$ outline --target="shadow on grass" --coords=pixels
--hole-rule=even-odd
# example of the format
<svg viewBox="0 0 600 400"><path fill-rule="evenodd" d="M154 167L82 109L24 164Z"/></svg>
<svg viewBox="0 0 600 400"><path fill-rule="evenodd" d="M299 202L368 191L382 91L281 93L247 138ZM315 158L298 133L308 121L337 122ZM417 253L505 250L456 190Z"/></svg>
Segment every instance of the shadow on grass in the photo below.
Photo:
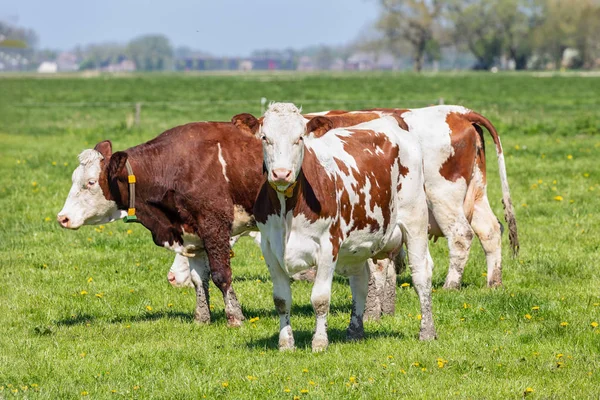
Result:
<svg viewBox="0 0 600 400"><path fill-rule="evenodd" d="M175 311L159 311L157 312L146 312L135 315L120 315L106 319L106 322L116 324L128 322L141 322L167 319L176 320L183 322L193 322L194 318L193 313L187 313ZM56 322L56 326L73 326L90 324L98 320L104 320L104 318L99 318L95 316L87 314L82 314L74 317L61 319Z"/></svg>
<svg viewBox="0 0 600 400"><path fill-rule="evenodd" d="M254 339L247 342L247 347L256 350L278 350L278 342L279 334L275 332L272 336ZM380 326L375 331L365 328L365 339L393 338L399 340L407 339L402 333L385 330ZM312 345L312 339L313 331L299 330L294 330L293 333L295 341L295 345L297 349L310 350ZM360 341L350 341L346 339L346 330L330 328L328 330L329 345L342 343L360 343Z"/></svg>

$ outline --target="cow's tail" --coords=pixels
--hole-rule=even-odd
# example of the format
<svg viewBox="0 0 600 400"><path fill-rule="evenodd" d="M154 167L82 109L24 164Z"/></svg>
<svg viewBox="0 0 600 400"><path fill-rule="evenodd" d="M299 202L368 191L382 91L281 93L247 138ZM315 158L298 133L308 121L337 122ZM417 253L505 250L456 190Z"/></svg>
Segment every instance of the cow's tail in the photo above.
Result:
<svg viewBox="0 0 600 400"><path fill-rule="evenodd" d="M509 239L514 257L519 253L519 244L516 220L514 211L510 195L509 187L506 170L502 146L497 132L495 128L489 120L483 116L473 111L470 111L464 115L471 122L482 126L486 128L490 134L494 142L497 155L499 172L502 190L503 202L505 217L509 230Z"/></svg>

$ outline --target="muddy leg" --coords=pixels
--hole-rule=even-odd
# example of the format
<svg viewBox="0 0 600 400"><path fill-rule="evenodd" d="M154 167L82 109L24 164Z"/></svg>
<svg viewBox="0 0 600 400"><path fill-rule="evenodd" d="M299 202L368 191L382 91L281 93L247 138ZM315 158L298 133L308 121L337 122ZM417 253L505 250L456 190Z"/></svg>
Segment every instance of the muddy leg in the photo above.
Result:
<svg viewBox="0 0 600 400"><path fill-rule="evenodd" d="M502 286L501 243L501 232L498 220L490 208L487 195L475 203L474 211L471 225L475 233L478 237L486 255L487 269L487 283L489 287L493 287Z"/></svg>
<svg viewBox="0 0 600 400"><path fill-rule="evenodd" d="M367 297L369 278L369 272L367 263L365 263L359 274L354 276L350 276L350 284L352 292L352 311L349 325L346 332L348 340L359 340L364 338L363 316L365 309L365 305Z"/></svg>
<svg viewBox="0 0 600 400"><path fill-rule="evenodd" d="M195 321L199 323L210 323L210 309L209 290L208 290L210 275L210 270L207 256L205 252L200 252L193 258L189 259L189 263L191 272L191 279L196 291Z"/></svg>

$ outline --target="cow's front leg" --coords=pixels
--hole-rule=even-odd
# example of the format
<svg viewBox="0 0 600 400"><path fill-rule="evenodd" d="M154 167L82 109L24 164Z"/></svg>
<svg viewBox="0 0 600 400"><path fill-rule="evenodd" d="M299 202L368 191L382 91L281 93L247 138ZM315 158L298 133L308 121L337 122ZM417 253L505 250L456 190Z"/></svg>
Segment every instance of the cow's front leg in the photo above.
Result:
<svg viewBox="0 0 600 400"><path fill-rule="evenodd" d="M209 289L210 269L207 254L204 252L199 252L196 257L188 259L191 272L191 279L196 291L195 321L199 323L210 323L210 308Z"/></svg>
<svg viewBox="0 0 600 400"><path fill-rule="evenodd" d="M363 318L369 283L369 267L366 261L363 266L358 268L359 270L357 275L350 276L350 283L352 294L352 311L349 325L347 329L347 340L361 340L364 336Z"/></svg>
<svg viewBox="0 0 600 400"><path fill-rule="evenodd" d="M312 342L312 348L313 352L317 352L325 350L328 346L327 323L327 318L330 306L332 280L336 262L331 261L328 263L322 263L317 266L317 270L311 296L311 300L316 316L316 327Z"/></svg>
<svg viewBox="0 0 600 400"><path fill-rule="evenodd" d="M269 243L263 242L261 246L263 253L271 278L273 285L273 301L280 320L280 327L278 345L280 351L294 350L295 344L290 321L290 316L292 299L291 294L290 280L287 274L281 267L276 258L270 250Z"/></svg>
<svg viewBox="0 0 600 400"><path fill-rule="evenodd" d="M210 231L214 235L208 235L204 237L204 243L210 267L211 276L214 283L222 292L225 305L225 312L229 327L236 327L241 326L243 320L245 319L242 310L232 286L232 275L230 265L230 258L229 227L223 227L219 228L215 223Z"/></svg>

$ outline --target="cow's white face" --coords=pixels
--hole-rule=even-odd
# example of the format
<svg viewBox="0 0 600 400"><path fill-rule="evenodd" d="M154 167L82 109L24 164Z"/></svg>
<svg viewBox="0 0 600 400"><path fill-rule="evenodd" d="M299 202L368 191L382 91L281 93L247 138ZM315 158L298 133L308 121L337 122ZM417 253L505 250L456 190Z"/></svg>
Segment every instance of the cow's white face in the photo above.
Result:
<svg viewBox="0 0 600 400"><path fill-rule="evenodd" d="M295 182L300 171L304 154L304 148L303 141L306 134L306 119L301 115L299 110L292 103L274 103L267 109L262 125L259 129L258 134L263 143L263 158L267 172L268 182L277 190L282 192Z"/></svg>
<svg viewBox="0 0 600 400"><path fill-rule="evenodd" d="M77 229L83 225L101 224L111 222L126 215L126 211L122 210L118 210L115 202L111 200L107 200L100 185L101 162L104 158L98 151L91 149L86 149L79 156L80 164L75 170L72 175L72 186L62 209L57 216L57 220L62 227L70 229Z"/></svg>

